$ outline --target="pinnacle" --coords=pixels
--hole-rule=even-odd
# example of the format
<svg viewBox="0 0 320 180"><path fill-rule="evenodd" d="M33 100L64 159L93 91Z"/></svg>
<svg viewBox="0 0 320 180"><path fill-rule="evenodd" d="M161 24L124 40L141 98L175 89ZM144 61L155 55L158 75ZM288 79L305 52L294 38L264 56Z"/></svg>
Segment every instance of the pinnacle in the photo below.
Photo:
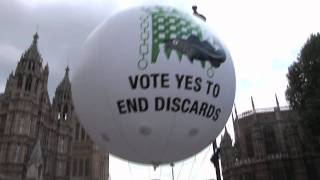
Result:
<svg viewBox="0 0 320 180"><path fill-rule="evenodd" d="M69 74L69 69L70 71L69 66L67 66L65 70L66 71L65 74L67 77Z"/></svg>
<svg viewBox="0 0 320 180"><path fill-rule="evenodd" d="M33 44L37 44L37 41L39 38L37 31L33 36Z"/></svg>

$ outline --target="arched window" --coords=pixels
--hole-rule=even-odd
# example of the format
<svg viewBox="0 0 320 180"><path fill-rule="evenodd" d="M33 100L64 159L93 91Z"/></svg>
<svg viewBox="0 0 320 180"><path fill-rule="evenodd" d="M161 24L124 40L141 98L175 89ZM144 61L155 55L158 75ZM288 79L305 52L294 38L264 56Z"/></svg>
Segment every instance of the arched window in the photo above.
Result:
<svg viewBox="0 0 320 180"><path fill-rule="evenodd" d="M32 82L32 78L31 75L29 75L26 81L25 90L26 91L30 91L31 89Z"/></svg>
<svg viewBox="0 0 320 180"><path fill-rule="evenodd" d="M276 153L277 151L277 144L274 130L272 126L266 126L263 128L263 132L265 141L266 153L269 154Z"/></svg>
<svg viewBox="0 0 320 180"><path fill-rule="evenodd" d="M15 163L19 163L20 162L21 152L21 147L19 143L16 147L16 149L14 157L14 161Z"/></svg>
<svg viewBox="0 0 320 180"><path fill-rule="evenodd" d="M44 131L44 145L48 145L48 132L46 131Z"/></svg>
<svg viewBox="0 0 320 180"><path fill-rule="evenodd" d="M253 157L254 155L253 146L251 134L251 131L248 131L247 133L246 131L245 138L247 150L247 153L248 157Z"/></svg>
<svg viewBox="0 0 320 180"><path fill-rule="evenodd" d="M0 119L0 135L4 134L5 130L6 122L6 115L5 115L1 118Z"/></svg>
<svg viewBox="0 0 320 180"><path fill-rule="evenodd" d="M28 67L29 71L30 70L32 66L32 62L29 62Z"/></svg>
<svg viewBox="0 0 320 180"><path fill-rule="evenodd" d="M75 136L75 140L78 140L79 138L80 126L78 122L76 126Z"/></svg>
<svg viewBox="0 0 320 180"><path fill-rule="evenodd" d="M81 131L81 141L84 141L85 139L86 133L84 128L82 126Z"/></svg>
<svg viewBox="0 0 320 180"><path fill-rule="evenodd" d="M21 134L23 133L25 126L24 128L24 123L25 119L15 119L16 133Z"/></svg>
<svg viewBox="0 0 320 180"><path fill-rule="evenodd" d="M63 109L63 111L62 116L64 120L67 120L68 107L66 104Z"/></svg>
<svg viewBox="0 0 320 180"><path fill-rule="evenodd" d="M85 175L86 177L90 175L89 174L90 165L89 162L90 164L89 159L88 157L85 162Z"/></svg>
<svg viewBox="0 0 320 180"><path fill-rule="evenodd" d="M11 143L8 143L5 151L5 158L4 162L10 162L9 155L11 151L10 152Z"/></svg>
<svg viewBox="0 0 320 180"><path fill-rule="evenodd" d="M23 79L22 75L19 75L18 78L17 86L20 90L22 87Z"/></svg>
<svg viewBox="0 0 320 180"><path fill-rule="evenodd" d="M41 164L38 168L38 178L40 178L42 173L42 166Z"/></svg>
<svg viewBox="0 0 320 180"><path fill-rule="evenodd" d="M39 79L37 79L35 84L34 91L36 94L38 87L39 83Z"/></svg>

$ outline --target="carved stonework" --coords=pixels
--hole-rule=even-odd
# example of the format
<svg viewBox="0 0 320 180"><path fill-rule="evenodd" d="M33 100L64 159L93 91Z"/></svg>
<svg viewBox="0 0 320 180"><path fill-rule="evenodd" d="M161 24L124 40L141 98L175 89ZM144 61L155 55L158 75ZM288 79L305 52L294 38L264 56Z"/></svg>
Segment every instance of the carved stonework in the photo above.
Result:
<svg viewBox="0 0 320 180"><path fill-rule="evenodd" d="M75 179L87 180L91 179L100 180L104 180L108 179L108 154L99 151L86 133L79 122L73 106L71 84L69 77L69 67L67 67L64 77L57 87L51 104L47 88L48 86L49 67L47 63L43 68L43 60L38 50L39 35L36 33L30 46L22 55L16 67L15 71L9 74L4 93L0 94L0 180L4 177L8 179L39 180L70 180Z"/></svg>
<svg viewBox="0 0 320 180"><path fill-rule="evenodd" d="M43 180L43 169L44 165L43 161L42 152L40 141L40 139L39 138L33 149L27 164L27 170L26 179L29 180Z"/></svg>
<svg viewBox="0 0 320 180"><path fill-rule="evenodd" d="M280 107L276 97L277 106L275 108L255 109L252 99L253 110L245 112L239 116L236 113L236 119L233 119L233 123L235 135L235 143L230 145L231 140L229 134L226 132L221 141L221 155L222 173L225 180L268 180L272 179L291 180L299 180L320 179L320 151L311 150L314 148L305 148L306 144L312 146L308 138L304 138L303 132L299 130L298 121L298 117L291 109L284 107ZM235 150L232 156L231 149Z"/></svg>

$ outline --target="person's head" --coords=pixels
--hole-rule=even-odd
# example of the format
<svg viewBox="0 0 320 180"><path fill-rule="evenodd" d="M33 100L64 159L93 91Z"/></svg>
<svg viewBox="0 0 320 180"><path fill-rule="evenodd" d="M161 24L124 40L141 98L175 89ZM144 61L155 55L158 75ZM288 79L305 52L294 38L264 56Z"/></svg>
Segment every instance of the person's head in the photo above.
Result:
<svg viewBox="0 0 320 180"><path fill-rule="evenodd" d="M195 5L193 5L192 8L195 13L197 10L197 6Z"/></svg>

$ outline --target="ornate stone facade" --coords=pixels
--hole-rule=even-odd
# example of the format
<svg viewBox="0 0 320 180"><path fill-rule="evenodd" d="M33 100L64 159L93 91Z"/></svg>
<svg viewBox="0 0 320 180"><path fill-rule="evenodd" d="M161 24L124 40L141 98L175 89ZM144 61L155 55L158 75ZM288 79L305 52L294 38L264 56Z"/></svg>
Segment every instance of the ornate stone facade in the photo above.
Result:
<svg viewBox="0 0 320 180"><path fill-rule="evenodd" d="M298 116L287 107L280 107L276 97L277 107L268 109L255 109L254 104L252 99L252 104L253 110L245 112L238 116L235 108L235 118L232 116L235 135L235 141L233 145L230 135L226 129L220 144L222 172L224 180L312 180L320 178L320 152L314 148L313 144L305 136L298 124Z"/></svg>
<svg viewBox="0 0 320 180"><path fill-rule="evenodd" d="M10 74L5 87L5 92L0 95L0 179L54 180L108 180L108 174L109 161L107 153L101 153L86 133L79 122L73 106L71 86L69 78L69 67L66 68L65 76L56 89L52 104L50 102L47 87L48 83L49 69L48 64L43 67L43 61L37 47L38 34L36 33L30 46L21 57L18 63L15 71Z"/></svg>

